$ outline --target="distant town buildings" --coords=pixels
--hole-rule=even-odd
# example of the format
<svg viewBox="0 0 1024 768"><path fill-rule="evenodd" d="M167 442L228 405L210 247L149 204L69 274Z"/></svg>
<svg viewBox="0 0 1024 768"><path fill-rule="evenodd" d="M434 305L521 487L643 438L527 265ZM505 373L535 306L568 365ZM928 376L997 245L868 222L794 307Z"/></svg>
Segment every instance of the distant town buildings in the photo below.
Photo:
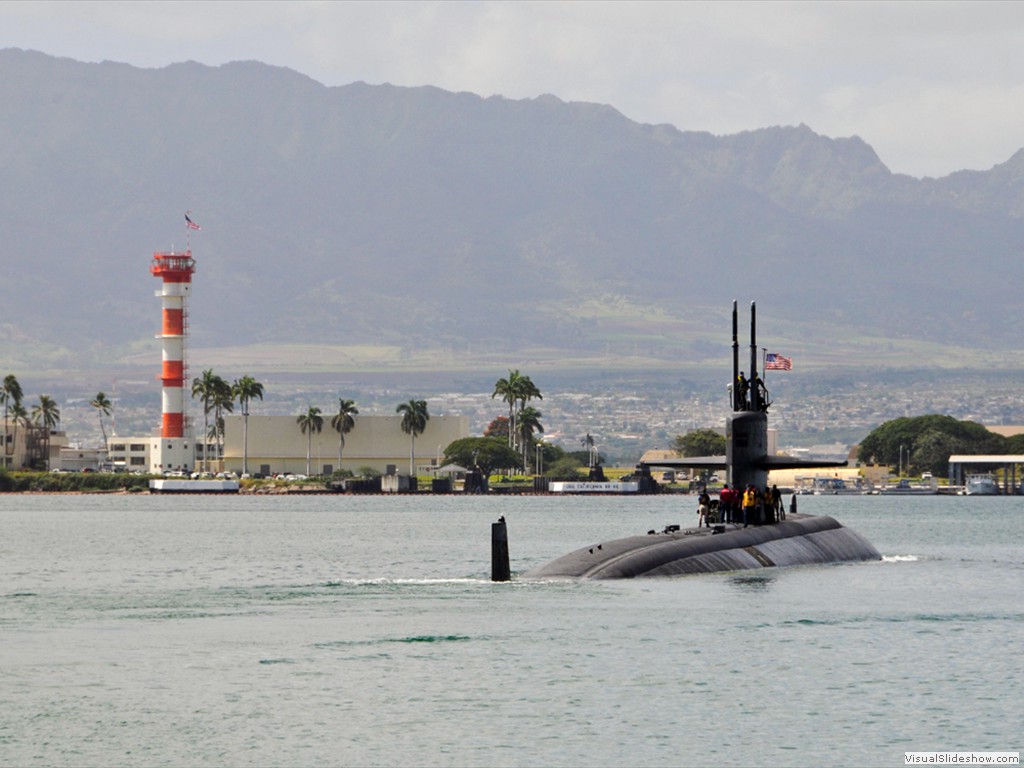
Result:
<svg viewBox="0 0 1024 768"><path fill-rule="evenodd" d="M778 452L817 458L843 458L847 449L889 419L937 412L987 425L1024 425L1024 390L1009 384L1014 379L1001 373L987 376L923 376L919 378L847 377L826 386L794 377L771 411L772 425L778 432ZM542 404L544 439L571 451L580 450L580 441L587 432L594 436L599 452L613 464L631 466L649 449L669 449L675 436L696 428L722 428L728 408L724 387L716 398L708 385L689 384L681 389L676 379L665 377L638 384L616 379L572 386L545 385ZM253 415L300 414L310 403L327 408L341 394L357 401L361 417L393 414L396 403L413 393L427 400L431 413L466 417L470 435L479 435L495 417L503 414L502 404L491 398L491 388L458 390L449 383L431 391L427 382L387 378L378 383L346 380L339 376L334 383L278 378L268 384L266 399L253 406ZM148 470L147 448L137 449L153 437L152 426L161 422L161 404L151 378L137 377L106 386L113 399L111 458L129 468ZM33 384L52 392L61 405L61 430L70 446L88 448L102 444L95 410L81 391L62 390L67 381ZM16 455L13 440L0 464L16 470L23 465L24 438L18 425ZM437 445L420 436L416 452L426 460L436 453ZM201 405L190 402L192 425L201 424ZM394 453L401 468L408 469L408 448ZM324 445L330 442L329 424L324 423ZM396 429L398 442L408 437ZM1002 434L1009 434L995 426L988 427Z"/></svg>

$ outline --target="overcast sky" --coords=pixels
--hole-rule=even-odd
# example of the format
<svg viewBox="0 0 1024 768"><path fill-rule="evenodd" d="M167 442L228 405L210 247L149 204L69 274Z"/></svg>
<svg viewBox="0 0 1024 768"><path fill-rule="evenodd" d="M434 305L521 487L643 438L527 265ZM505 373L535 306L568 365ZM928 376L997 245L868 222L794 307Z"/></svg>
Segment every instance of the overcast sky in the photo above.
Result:
<svg viewBox="0 0 1024 768"><path fill-rule="evenodd" d="M526 99L549 92L565 100L608 103L634 120L726 134L773 125L805 125L830 137L857 135L869 143L893 172L938 177L960 169L987 169L1006 160L1024 145L1024 3L1016 2L626 2L106 2L20 2L0 1L0 47L17 47L85 61L112 60L150 68L191 59L211 66L234 60L256 60L291 68L331 87L357 81L413 86L433 85L449 90Z"/></svg>

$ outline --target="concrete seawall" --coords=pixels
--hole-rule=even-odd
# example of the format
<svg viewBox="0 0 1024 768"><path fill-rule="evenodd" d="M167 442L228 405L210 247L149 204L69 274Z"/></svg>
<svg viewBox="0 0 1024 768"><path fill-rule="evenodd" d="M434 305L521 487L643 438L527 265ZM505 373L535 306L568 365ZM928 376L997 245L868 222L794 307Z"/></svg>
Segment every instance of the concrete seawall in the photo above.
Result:
<svg viewBox="0 0 1024 768"><path fill-rule="evenodd" d="M150 481L150 493L180 494L195 493L238 493L240 489L240 483L236 480L202 480L180 479L155 479Z"/></svg>

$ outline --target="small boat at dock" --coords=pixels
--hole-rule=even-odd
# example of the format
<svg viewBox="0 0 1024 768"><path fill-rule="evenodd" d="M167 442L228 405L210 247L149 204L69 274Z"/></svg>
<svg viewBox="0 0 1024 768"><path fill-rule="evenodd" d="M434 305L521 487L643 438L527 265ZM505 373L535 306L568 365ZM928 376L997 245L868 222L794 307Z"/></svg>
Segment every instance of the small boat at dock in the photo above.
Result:
<svg viewBox="0 0 1024 768"><path fill-rule="evenodd" d="M965 495L972 496L986 496L999 495L1000 491L998 483L993 475L989 474L973 474L966 477L965 488Z"/></svg>

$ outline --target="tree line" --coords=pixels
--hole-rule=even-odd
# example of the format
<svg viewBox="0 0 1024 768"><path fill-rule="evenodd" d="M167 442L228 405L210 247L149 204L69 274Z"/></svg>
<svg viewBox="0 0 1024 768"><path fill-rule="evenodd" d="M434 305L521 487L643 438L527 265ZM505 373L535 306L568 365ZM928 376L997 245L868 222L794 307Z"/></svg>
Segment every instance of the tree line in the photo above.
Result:
<svg viewBox="0 0 1024 768"><path fill-rule="evenodd" d="M878 464L902 467L907 474L916 475L929 472L936 476L947 476L950 455L1024 454L1024 435L1005 437L992 432L976 422L958 420L948 415L929 414L915 417L903 417L887 421L874 429L859 443L857 459L862 464ZM683 457L725 454L725 438L715 430L701 429L675 437L673 448Z"/></svg>
<svg viewBox="0 0 1024 768"><path fill-rule="evenodd" d="M534 400L543 400L543 394L528 376L517 370L511 370L496 382L492 396L508 404L508 417L499 417L491 422L483 438L468 438L456 441L446 450L446 461L487 469L502 468L509 469L528 468L534 458L550 473L572 475L576 468L602 460L589 433L583 443L586 451L568 452L558 446L543 443L538 437L544 433L541 412L529 403ZM252 401L264 399L265 385L247 374L230 382L209 368L191 382L191 397L200 402L203 412L203 468L210 471L212 454L223 456L226 415L234 413L237 404L243 422L242 473L248 475L248 420ZM29 413L23 404L24 393L15 375L4 377L0 398L4 408L5 448L8 455L13 454L16 435L10 434L8 426L12 418L15 425L46 427L47 433L59 425L61 411L50 395L39 395L39 403ZM427 401L412 399L397 406L395 413L401 415L400 429L410 437L410 474L415 474L415 439L425 431L430 416ZM338 468L342 465L346 437L354 427L359 410L354 400L339 397L336 409L328 422L338 435ZM322 433L326 416L320 407L311 405L295 419L298 427L307 438L306 471L311 475L312 435ZM105 448L108 438L105 419L110 417L114 405L103 390L89 401L96 410Z"/></svg>
<svg viewBox="0 0 1024 768"><path fill-rule="evenodd" d="M947 476L950 455L1024 454L1024 435L1005 437L992 432L976 422L958 420L948 415L931 414L915 417L902 417L888 421L873 430L859 443L858 460L864 464L902 465L909 474L918 475L926 471L938 476Z"/></svg>

